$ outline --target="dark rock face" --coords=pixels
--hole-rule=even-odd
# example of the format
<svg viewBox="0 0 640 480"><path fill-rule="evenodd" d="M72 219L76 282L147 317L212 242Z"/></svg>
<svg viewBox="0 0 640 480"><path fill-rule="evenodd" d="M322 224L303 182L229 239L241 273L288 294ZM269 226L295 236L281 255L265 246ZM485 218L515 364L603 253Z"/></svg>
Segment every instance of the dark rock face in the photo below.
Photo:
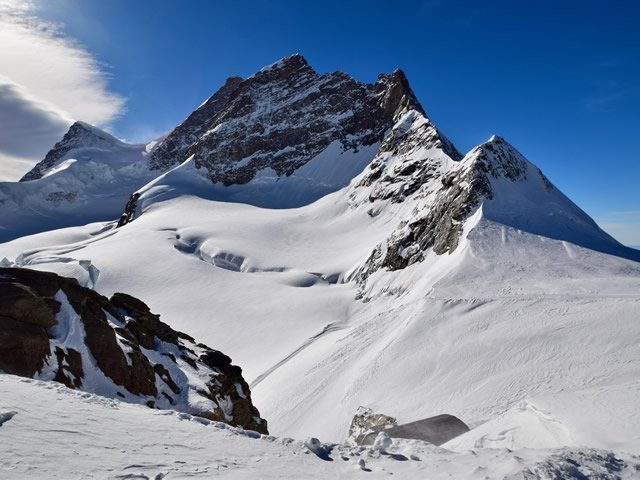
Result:
<svg viewBox="0 0 640 480"><path fill-rule="evenodd" d="M49 339L45 328L29 322L5 316L0 316L0 370L12 374L31 377L41 370L46 358L50 353Z"/></svg>
<svg viewBox="0 0 640 480"><path fill-rule="evenodd" d="M55 316L58 310L54 310L52 303L52 299L44 299L39 297L37 293L27 286L19 283L7 282L3 282L3 288L0 294L0 315L15 319L23 319L27 323L33 324L45 328L50 328L57 324Z"/></svg>
<svg viewBox="0 0 640 480"><path fill-rule="evenodd" d="M22 177L20 181L27 181L39 179L52 167L71 150L86 147L92 147L104 149L109 149L119 142L116 138L89 125L83 122L75 122L69 129L60 142L56 143L54 147L47 154L44 159L40 162L31 170ZM56 197L50 199L53 201L70 201L69 193L61 192L55 192Z"/></svg>
<svg viewBox="0 0 640 480"><path fill-rule="evenodd" d="M159 320L141 300L119 292L108 299L89 289L80 286L77 281L49 273L17 268L0 268L0 370L7 373L58 381L70 387L93 391L88 378L102 375L112 382L111 392L114 396L160 408L172 408L267 434L267 425L251 402L250 391L240 368L232 364L229 357L202 344L198 344L188 335L178 332ZM189 383L189 375L205 380L206 389ZM189 395L204 398L194 406L189 403ZM212 406L203 410L202 403ZM83 332L80 339L77 332Z"/></svg>
<svg viewBox="0 0 640 480"><path fill-rule="evenodd" d="M141 195L137 192L132 194L127 203L124 211L117 223L117 228L121 227L129 223L134 219L138 201Z"/></svg>
<svg viewBox="0 0 640 480"><path fill-rule="evenodd" d="M422 108L409 87L406 77L400 70L380 76L375 84L363 84L341 72L318 75L301 55L293 55L265 68L247 80L231 77L224 86L169 135L153 153L150 162L151 169L165 170L194 155L197 168L205 168L211 181L227 185L248 183L260 169L271 168L280 176L288 176L336 141L340 142L343 150L353 150L379 142L401 113L413 109L422 112Z"/></svg>

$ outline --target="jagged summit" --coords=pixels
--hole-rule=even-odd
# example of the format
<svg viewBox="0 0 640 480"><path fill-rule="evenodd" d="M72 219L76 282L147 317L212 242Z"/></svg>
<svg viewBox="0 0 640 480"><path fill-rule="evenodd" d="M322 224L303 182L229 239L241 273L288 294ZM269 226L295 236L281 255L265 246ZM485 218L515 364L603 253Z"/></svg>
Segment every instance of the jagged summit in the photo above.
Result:
<svg viewBox="0 0 640 480"><path fill-rule="evenodd" d="M390 109L394 109L395 114L413 109L425 115L425 111L410 87L409 82L403 70L397 69L390 74L383 73L378 75L377 83L388 84L388 93L385 95L383 108Z"/></svg>
<svg viewBox="0 0 640 480"><path fill-rule="evenodd" d="M412 109L424 113L403 72L398 70L390 74L382 74L374 84L361 83L341 71L321 75L315 72L301 55L295 54L282 59L243 81L236 79L226 84L167 137L152 155L150 165L152 169L165 170L193 156L197 168L203 169L211 182L227 185L246 184L260 174L275 174L276 178L289 176L333 145L337 146L336 155L349 151L353 152L381 141L402 113ZM344 187L350 178L340 180ZM343 162L348 163L346 155Z"/></svg>

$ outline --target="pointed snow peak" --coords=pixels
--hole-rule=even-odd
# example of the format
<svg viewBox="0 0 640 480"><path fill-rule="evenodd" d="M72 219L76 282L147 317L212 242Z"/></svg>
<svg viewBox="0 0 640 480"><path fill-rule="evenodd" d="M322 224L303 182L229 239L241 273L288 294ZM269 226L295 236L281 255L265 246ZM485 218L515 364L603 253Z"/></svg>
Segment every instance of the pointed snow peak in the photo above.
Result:
<svg viewBox="0 0 640 480"><path fill-rule="evenodd" d="M275 62L269 66L265 67L263 70L270 68L280 68L286 66L308 66L308 62L302 55L298 53L294 53L294 54L284 57L276 62Z"/></svg>
<svg viewBox="0 0 640 480"><path fill-rule="evenodd" d="M530 163L526 159L517 149L510 144L502 137L493 135L488 141L479 145L470 151L461 162L463 167L467 165L473 170L481 172L495 178L504 177L512 181L520 179L526 179Z"/></svg>
<svg viewBox="0 0 640 480"><path fill-rule="evenodd" d="M80 148L88 148L93 147L105 149L111 148L117 145L122 145L122 142L110 134L85 122L79 121L75 121L70 127L61 140L50 150L42 161L35 165L32 169L19 180L24 181L35 180L42 177L71 151Z"/></svg>
<svg viewBox="0 0 640 480"><path fill-rule="evenodd" d="M70 127L69 130L85 130L89 131L91 127L91 125L85 122L81 121L77 120L79 121L75 121Z"/></svg>
<svg viewBox="0 0 640 480"><path fill-rule="evenodd" d="M489 140L481 144L475 148L492 151L500 150L514 156L519 157L524 159L524 157L512 144L507 141L504 137L496 135L492 135Z"/></svg>
<svg viewBox="0 0 640 480"><path fill-rule="evenodd" d="M68 131L63 138L63 142L65 139L69 140L73 138L83 138L88 140L92 137L114 142L115 143L120 143L120 141L112 135L88 123L81 121L75 121L70 127Z"/></svg>

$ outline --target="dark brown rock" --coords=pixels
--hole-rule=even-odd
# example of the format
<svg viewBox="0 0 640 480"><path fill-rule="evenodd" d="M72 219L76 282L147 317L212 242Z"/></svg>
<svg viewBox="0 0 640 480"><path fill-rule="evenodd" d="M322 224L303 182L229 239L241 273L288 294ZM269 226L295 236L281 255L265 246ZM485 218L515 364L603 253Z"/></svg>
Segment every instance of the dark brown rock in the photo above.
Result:
<svg viewBox="0 0 640 480"><path fill-rule="evenodd" d="M58 312L53 304L40 297L29 287L20 283L3 281L5 282L0 282L1 287L0 292L0 315L5 316L25 322L40 326L46 329L58 324L54 315Z"/></svg>
<svg viewBox="0 0 640 480"><path fill-rule="evenodd" d="M0 315L0 371L21 376L32 377L40 371L50 353L49 339L45 328L36 324Z"/></svg>
<svg viewBox="0 0 640 480"><path fill-rule="evenodd" d="M226 367L231 365L231 359L226 355L216 350L209 350L200 356L201 360L207 365L213 368L217 368Z"/></svg>
<svg viewBox="0 0 640 480"><path fill-rule="evenodd" d="M138 299L127 294L121 293L116 293L110 298L110 302L123 314L135 318L135 322L136 326L127 327L139 340L149 336L153 336L170 343L177 344L181 338L193 341L191 337L183 333L175 331L168 325L160 321L158 315L154 315L146 304ZM153 344L149 344L148 339L145 339L145 348L153 348Z"/></svg>

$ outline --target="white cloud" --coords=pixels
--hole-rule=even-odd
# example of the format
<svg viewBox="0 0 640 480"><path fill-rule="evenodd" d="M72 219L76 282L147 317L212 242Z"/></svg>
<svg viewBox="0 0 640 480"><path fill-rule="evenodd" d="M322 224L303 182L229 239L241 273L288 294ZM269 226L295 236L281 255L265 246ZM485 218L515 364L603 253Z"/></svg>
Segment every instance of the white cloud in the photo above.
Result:
<svg viewBox="0 0 640 480"><path fill-rule="evenodd" d="M42 159L48 150L64 133L72 120L82 120L100 126L106 126L123 111L124 99L109 91L107 83L108 78L98 61L84 48L72 39L65 36L59 27L35 17L33 5L29 2L9 0L0 0L0 102L0 180L16 180L36 162Z"/></svg>

